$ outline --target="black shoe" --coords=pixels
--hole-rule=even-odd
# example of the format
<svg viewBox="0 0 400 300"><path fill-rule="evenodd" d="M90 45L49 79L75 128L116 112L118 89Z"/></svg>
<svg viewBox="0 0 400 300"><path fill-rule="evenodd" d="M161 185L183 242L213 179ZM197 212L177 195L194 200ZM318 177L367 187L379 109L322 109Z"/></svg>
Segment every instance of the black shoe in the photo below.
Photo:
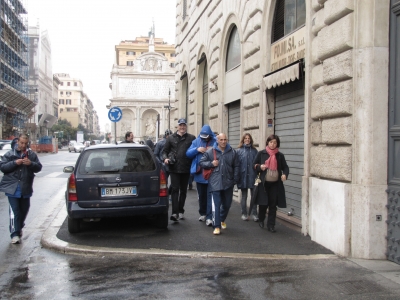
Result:
<svg viewBox="0 0 400 300"><path fill-rule="evenodd" d="M259 221L258 223L260 227L260 228L264 228L264 221Z"/></svg>
<svg viewBox="0 0 400 300"><path fill-rule="evenodd" d="M270 227L266 228L269 229L267 230L273 233L277 232L276 231L274 227Z"/></svg>

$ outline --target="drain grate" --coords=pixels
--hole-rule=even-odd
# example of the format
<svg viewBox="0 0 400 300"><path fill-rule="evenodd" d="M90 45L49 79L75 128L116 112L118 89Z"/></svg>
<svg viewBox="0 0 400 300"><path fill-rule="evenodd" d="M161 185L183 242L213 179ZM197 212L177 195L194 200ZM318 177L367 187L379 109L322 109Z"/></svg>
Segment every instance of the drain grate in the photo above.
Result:
<svg viewBox="0 0 400 300"><path fill-rule="evenodd" d="M345 281L347 282L343 282L333 283L333 285L343 293L349 295L361 294L368 293L374 293L381 292L381 288L375 284L371 282L367 281Z"/></svg>

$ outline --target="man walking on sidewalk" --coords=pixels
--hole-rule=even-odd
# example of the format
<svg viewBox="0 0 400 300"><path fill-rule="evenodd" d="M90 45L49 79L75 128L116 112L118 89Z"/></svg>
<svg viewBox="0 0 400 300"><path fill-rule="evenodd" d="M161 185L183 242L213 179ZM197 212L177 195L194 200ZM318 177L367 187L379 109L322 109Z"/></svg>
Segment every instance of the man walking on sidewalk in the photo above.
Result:
<svg viewBox="0 0 400 300"><path fill-rule="evenodd" d="M186 152L195 138L195 136L187 133L187 120L182 118L178 120L178 131L168 137L162 152L162 157L165 164L168 165L171 179L172 193L172 214L170 218L172 221L176 222L184 219L184 206L186 198L188 182L190 174L191 159L186 156Z"/></svg>
<svg viewBox="0 0 400 300"><path fill-rule="evenodd" d="M32 150L28 148L29 138L26 134L21 134L18 139L17 143L2 158L0 165L0 169L4 174L4 175L0 184L0 191L4 192L8 198L10 206L9 210L10 216L10 223L11 243L16 244L20 244L20 238L22 235L22 229L24 226L24 222L28 213L30 205L30 198L34 192L32 188L34 177L34 173L41 172L42 166L36 154Z"/></svg>
<svg viewBox="0 0 400 300"><path fill-rule="evenodd" d="M210 177L208 181L212 195L212 209L214 233L216 235L220 235L220 229L226 229L227 226L225 221L232 203L234 185L239 182L240 177L238 156L233 148L228 143L228 138L224 133L220 133L217 137L217 143L215 143L213 148L206 151L200 161L200 166L205 169L213 169Z"/></svg>

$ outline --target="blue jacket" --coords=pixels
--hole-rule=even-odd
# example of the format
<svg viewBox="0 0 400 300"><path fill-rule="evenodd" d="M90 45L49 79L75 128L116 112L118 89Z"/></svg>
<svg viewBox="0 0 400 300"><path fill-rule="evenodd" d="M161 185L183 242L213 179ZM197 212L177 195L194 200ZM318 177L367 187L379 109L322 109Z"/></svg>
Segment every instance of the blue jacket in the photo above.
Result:
<svg viewBox="0 0 400 300"><path fill-rule="evenodd" d="M208 181L211 191L218 191L225 190L229 188L234 186L238 182L240 178L239 169L239 160L235 150L228 144L227 145L224 152L219 149L217 143L215 143L212 149L207 150L202 157L200 161L200 166L205 169L213 168L212 162L214 159L214 154L213 150L215 149L216 153L216 157L219 162L218 166L214 168Z"/></svg>
<svg viewBox="0 0 400 300"><path fill-rule="evenodd" d="M22 196L27 196L32 195L33 191L32 187L34 178L34 173L41 172L42 166L36 154L30 149L27 150L27 156L31 162L31 165L27 166L23 165L17 165L14 161L21 158L21 154L15 149L11 149L2 158L0 162L0 169L4 174L4 175L0 183L0 191L1 191L7 194L14 195L19 183L20 187Z"/></svg>
<svg viewBox="0 0 400 300"><path fill-rule="evenodd" d="M239 189L254 188L255 179L256 175L256 172L253 167L253 162L258 152L255 148L251 147L251 145L247 146L248 145L242 144L244 145L236 150L238 155L240 164L240 180L237 186Z"/></svg>
<svg viewBox="0 0 400 300"><path fill-rule="evenodd" d="M207 147L212 146L216 143L216 138L209 125L204 125L201 130L198 136L192 143L188 150L187 149L186 156L192 160L191 168L190 173L194 175L194 181L200 183L207 184L209 181L205 180L202 174L202 169L199 164L200 160L203 155L203 153L197 151L197 148L202 147L208 148ZM208 142L199 136L203 134L209 135L211 139Z"/></svg>

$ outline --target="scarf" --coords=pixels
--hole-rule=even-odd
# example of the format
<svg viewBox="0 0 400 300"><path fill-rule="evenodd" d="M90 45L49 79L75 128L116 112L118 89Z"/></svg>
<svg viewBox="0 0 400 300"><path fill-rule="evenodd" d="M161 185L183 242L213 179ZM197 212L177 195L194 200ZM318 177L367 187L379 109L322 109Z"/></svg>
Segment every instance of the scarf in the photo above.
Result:
<svg viewBox="0 0 400 300"><path fill-rule="evenodd" d="M279 151L279 148L275 148L274 150L270 149L267 145L266 149L267 153L271 156L265 161L265 164L268 170L266 171L270 173L270 175L276 175L273 173L276 173L278 168L277 160L276 157L276 153L280 152Z"/></svg>

